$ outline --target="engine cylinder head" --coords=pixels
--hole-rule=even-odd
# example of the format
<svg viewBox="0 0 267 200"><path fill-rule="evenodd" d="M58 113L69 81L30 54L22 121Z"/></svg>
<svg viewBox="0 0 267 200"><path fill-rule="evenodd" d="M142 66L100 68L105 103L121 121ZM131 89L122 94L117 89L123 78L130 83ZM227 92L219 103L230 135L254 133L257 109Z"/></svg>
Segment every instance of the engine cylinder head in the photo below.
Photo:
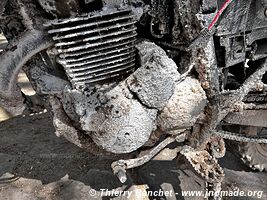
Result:
<svg viewBox="0 0 267 200"><path fill-rule="evenodd" d="M105 7L102 11L90 13L82 16L61 20L54 20L45 25L49 28L49 34L51 34L55 42L55 47L59 53L57 61L64 67L69 78L73 86L78 89L97 83L115 80L128 74L134 70L135 64L135 50L136 34L135 17L131 10L127 8L115 8Z"/></svg>

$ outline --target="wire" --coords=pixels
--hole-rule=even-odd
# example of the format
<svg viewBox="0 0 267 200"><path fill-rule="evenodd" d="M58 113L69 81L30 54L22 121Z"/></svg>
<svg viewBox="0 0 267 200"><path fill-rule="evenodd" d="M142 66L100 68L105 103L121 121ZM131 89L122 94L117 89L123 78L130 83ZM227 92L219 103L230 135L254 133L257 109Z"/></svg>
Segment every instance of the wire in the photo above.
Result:
<svg viewBox="0 0 267 200"><path fill-rule="evenodd" d="M222 6L216 14L214 18L210 24L209 23L208 30L211 30L218 20L221 15L228 6L233 0L226 0Z"/></svg>

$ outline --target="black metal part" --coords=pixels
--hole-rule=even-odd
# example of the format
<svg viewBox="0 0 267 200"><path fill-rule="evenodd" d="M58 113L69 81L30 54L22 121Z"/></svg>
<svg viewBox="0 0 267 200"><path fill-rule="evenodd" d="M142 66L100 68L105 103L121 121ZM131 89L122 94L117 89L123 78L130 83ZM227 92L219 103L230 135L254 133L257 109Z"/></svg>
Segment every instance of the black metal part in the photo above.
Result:
<svg viewBox="0 0 267 200"><path fill-rule="evenodd" d="M164 36L170 32L170 18L171 16L169 11L170 11L171 2L170 0L156 1L158 0L153 0L151 1L152 7L150 13L151 17L150 26L150 32L152 36L159 39L164 37Z"/></svg>
<svg viewBox="0 0 267 200"><path fill-rule="evenodd" d="M219 63L219 65L227 67L233 66L239 63L245 62L246 59L256 60L261 59L267 57L266 44L267 23L266 19L265 12L266 7L261 5L265 2L248 0L249 1L233 1L231 6L226 11L224 15L217 28L216 37L220 37L218 38L219 44L216 48L217 48L217 52L225 52L222 54L216 56L219 57L225 57L225 61L223 61L223 64Z"/></svg>

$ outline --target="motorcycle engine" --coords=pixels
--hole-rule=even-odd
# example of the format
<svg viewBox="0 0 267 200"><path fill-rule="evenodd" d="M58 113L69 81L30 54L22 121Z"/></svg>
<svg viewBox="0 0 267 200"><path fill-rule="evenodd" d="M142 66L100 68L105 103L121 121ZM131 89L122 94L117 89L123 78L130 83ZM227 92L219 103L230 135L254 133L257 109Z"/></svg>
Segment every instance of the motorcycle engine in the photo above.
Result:
<svg viewBox="0 0 267 200"><path fill-rule="evenodd" d="M76 124L75 131L77 136L73 137L74 133L69 133L71 129L62 128L62 115L55 114L54 123L58 134L62 135L77 144L77 139L80 132L85 133L97 146L106 151L119 154L132 152L145 145L153 145L163 133L171 131L174 135L193 125L207 103L205 93L197 79L189 78L182 81L175 62L166 55L165 51L153 43L144 41L138 42L137 23L145 8L144 3L140 2L133 4L122 1L103 1L101 9L64 18L53 19L44 26L55 42L56 58L57 63L62 65L71 85L65 87L61 100L62 108L66 117L70 119L72 124ZM189 94L185 98L182 92ZM50 100L55 105L55 99Z"/></svg>
<svg viewBox="0 0 267 200"><path fill-rule="evenodd" d="M178 67L174 57L168 57L173 54L167 48L163 49L164 45L160 45L163 40L181 47L184 42L188 42L194 38L197 32L190 33L186 30L181 31L181 38L170 31L180 24L171 23L177 16L166 14L171 11L170 0L161 2L135 0L131 1L119 0L106 1L86 0L69 0L65 1L47 0L23 0L20 5L16 7L24 20L17 20L22 26L11 26L18 29L18 33L23 35L22 39L18 39L16 51L9 50L2 55L6 60L10 59L10 54L14 55L17 68L14 73L18 72L22 66L38 94L49 103L52 108L54 125L58 136L63 136L73 143L94 153L105 152L116 154L128 154L135 151L144 146L151 147L168 135L178 135L186 130L191 129L203 112L207 102L206 94L196 76L189 76L185 74L191 73L192 67L189 62L179 61L183 63ZM1 85L0 92L10 90L7 94L12 94L12 84L15 80L11 76L9 82ZM8 39L15 38L10 31L4 30ZM190 26L196 27L195 20L189 20ZM11 68L5 65L8 77ZM20 51L24 51L23 60L19 55ZM12 11L8 7L4 14ZM0 26L8 28L8 23ZM22 32L26 26L27 33ZM198 12L195 8L189 11ZM13 62L8 62L10 66Z"/></svg>

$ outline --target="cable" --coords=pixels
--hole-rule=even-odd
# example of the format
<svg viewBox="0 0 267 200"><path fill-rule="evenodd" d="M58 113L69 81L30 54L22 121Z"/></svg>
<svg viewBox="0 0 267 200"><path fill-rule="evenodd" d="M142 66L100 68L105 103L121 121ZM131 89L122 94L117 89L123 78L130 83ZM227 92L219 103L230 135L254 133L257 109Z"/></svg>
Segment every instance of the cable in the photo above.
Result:
<svg viewBox="0 0 267 200"><path fill-rule="evenodd" d="M208 27L206 27L203 29L202 30L197 38L193 40L189 46L188 45L187 50L198 47L208 40L214 33L216 31L213 28L214 26L217 22L221 15L224 11L229 5L233 0L226 0L222 6L216 14L214 18L211 23L210 23Z"/></svg>
<svg viewBox="0 0 267 200"><path fill-rule="evenodd" d="M211 30L218 20L221 15L224 11L229 5L233 0L226 0L222 6L216 14L214 18L210 24L209 23L208 30Z"/></svg>

